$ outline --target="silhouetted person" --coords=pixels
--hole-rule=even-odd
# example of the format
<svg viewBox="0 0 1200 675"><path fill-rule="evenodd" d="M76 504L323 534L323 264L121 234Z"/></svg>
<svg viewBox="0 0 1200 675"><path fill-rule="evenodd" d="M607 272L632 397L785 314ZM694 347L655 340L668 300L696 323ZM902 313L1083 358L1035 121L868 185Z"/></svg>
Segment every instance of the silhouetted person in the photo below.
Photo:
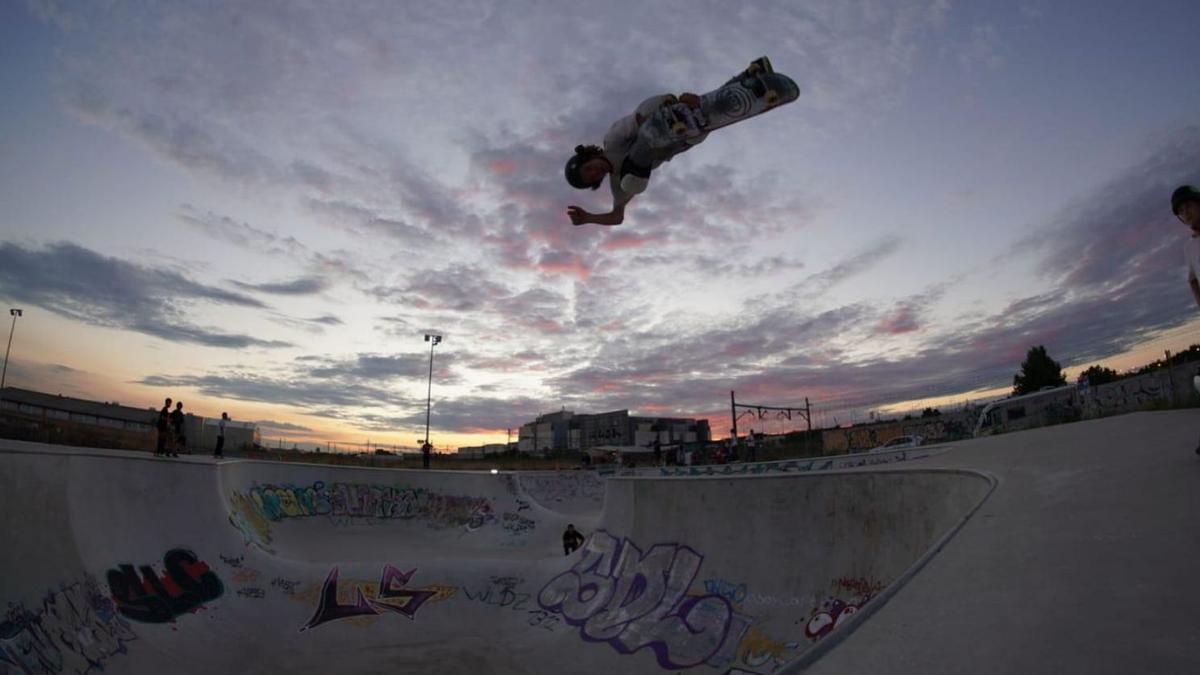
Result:
<svg viewBox="0 0 1200 675"><path fill-rule="evenodd" d="M563 539L564 555L569 555L580 547L585 540L584 536L576 530L573 524L569 524L563 534Z"/></svg>
<svg viewBox="0 0 1200 675"><path fill-rule="evenodd" d="M218 432L214 455L215 458L222 458L225 439L226 424L229 419L227 413L223 412L221 418L218 423Z"/></svg>
<svg viewBox="0 0 1200 675"><path fill-rule="evenodd" d="M429 469L431 461L431 454L433 446L427 441L425 441L421 448L423 469Z"/></svg>
<svg viewBox="0 0 1200 675"><path fill-rule="evenodd" d="M170 418L174 433L175 447L171 455L178 458L178 451L182 449L186 450L187 446L187 442L184 424L185 419L182 411L183 403L177 401L175 409L170 413Z"/></svg>
<svg viewBox="0 0 1200 675"><path fill-rule="evenodd" d="M662 462L662 451L661 444L660 440L656 438L653 443L653 450L654 462L655 466L661 466Z"/></svg>
<svg viewBox="0 0 1200 675"><path fill-rule="evenodd" d="M1186 226L1191 230L1191 236L1185 242L1185 257L1188 269L1188 283L1194 299L1200 306L1200 192L1194 186L1184 185L1177 188L1172 194L1171 203L1173 214ZM1196 449L1196 454L1200 455L1200 443Z"/></svg>
<svg viewBox="0 0 1200 675"><path fill-rule="evenodd" d="M156 443L155 456L165 456L168 452L168 447L171 443L170 420L170 410L172 402L172 398L166 398L163 408L160 411L156 420L157 439Z"/></svg>

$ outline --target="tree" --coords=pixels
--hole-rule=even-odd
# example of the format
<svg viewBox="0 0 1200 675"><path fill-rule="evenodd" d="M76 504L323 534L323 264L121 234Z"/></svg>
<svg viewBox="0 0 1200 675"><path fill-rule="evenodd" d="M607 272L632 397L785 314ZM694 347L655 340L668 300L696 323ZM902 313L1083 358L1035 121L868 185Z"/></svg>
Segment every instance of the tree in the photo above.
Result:
<svg viewBox="0 0 1200 675"><path fill-rule="evenodd" d="M1097 365L1093 365L1081 373L1079 378L1087 378L1088 386L1098 386L1116 381L1120 379L1120 375L1115 370Z"/></svg>
<svg viewBox="0 0 1200 675"><path fill-rule="evenodd" d="M930 407L926 407L922 412L921 417L924 418L936 417L941 415L940 410Z"/></svg>
<svg viewBox="0 0 1200 675"><path fill-rule="evenodd" d="M1049 357L1044 346L1038 346L1030 349L1025 360L1021 365L1021 371L1015 375L1013 380L1014 388L1013 395L1020 395L1035 392L1045 387L1062 386L1066 384L1066 378L1062 371L1061 365Z"/></svg>

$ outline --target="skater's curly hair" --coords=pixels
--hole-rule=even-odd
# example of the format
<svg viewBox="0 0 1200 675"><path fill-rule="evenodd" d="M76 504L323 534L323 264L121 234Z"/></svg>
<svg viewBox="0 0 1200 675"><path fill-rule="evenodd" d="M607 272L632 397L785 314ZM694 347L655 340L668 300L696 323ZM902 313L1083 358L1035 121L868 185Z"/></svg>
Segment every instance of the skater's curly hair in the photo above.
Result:
<svg viewBox="0 0 1200 675"><path fill-rule="evenodd" d="M588 184L583 182L582 178L579 174L579 170L582 165L593 158L605 156L603 150L597 145L580 145L575 146L575 154L568 162L565 168L566 179L572 186L581 189L589 188L593 190L599 189L603 181L599 181L594 184Z"/></svg>

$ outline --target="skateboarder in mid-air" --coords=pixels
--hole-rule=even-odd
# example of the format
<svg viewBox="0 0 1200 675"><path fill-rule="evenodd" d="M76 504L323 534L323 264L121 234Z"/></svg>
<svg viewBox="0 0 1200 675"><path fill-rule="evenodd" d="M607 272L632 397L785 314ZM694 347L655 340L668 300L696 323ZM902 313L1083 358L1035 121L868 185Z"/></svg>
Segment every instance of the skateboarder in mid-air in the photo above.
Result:
<svg viewBox="0 0 1200 675"><path fill-rule="evenodd" d="M605 137L603 147L579 144L565 167L565 176L570 185L578 189L598 189L607 176L614 204L608 213L590 213L578 206L569 206L567 212L574 225L595 224L610 226L622 224L625 207L632 198L646 189L652 171L660 165L703 141L709 128L717 128L794 99L800 93L793 82L781 75L775 75L769 60L764 56L752 62L748 68L714 92L701 96L691 93L653 96L642 102L634 113L614 123ZM690 112L679 110L681 104L691 110L692 120L705 120L712 125L693 125L689 132L684 132L686 125L671 111ZM676 137L664 132L668 127L660 123L664 116L678 129ZM793 90L784 92L784 100L773 87ZM730 86L740 84L740 91L729 91ZM771 101L761 105L756 99Z"/></svg>

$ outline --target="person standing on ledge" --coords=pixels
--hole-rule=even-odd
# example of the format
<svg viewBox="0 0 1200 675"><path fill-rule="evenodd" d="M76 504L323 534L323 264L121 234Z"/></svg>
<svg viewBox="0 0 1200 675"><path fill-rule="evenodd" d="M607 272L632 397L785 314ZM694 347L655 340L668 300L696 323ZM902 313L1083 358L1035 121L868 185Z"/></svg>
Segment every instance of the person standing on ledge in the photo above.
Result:
<svg viewBox="0 0 1200 675"><path fill-rule="evenodd" d="M213 458L223 458L223 450L225 442L225 435L226 425L229 420L228 414L224 411L221 418L218 423L218 433Z"/></svg>
<svg viewBox="0 0 1200 675"><path fill-rule="evenodd" d="M426 440L421 447L423 469L429 469L431 461L431 454L433 446Z"/></svg>
<svg viewBox="0 0 1200 675"><path fill-rule="evenodd" d="M170 411L172 402L172 398L166 398L163 408L159 412L155 425L157 432L157 438L155 456L167 456L169 447L173 444L170 441Z"/></svg>
<svg viewBox="0 0 1200 675"><path fill-rule="evenodd" d="M1172 212L1178 220L1191 230L1191 236L1184 242L1185 259L1188 270L1188 284L1196 303L1200 306L1200 192L1192 185L1182 185L1173 192L1171 199ZM1194 382L1200 392L1200 372ZM1194 451L1200 456L1200 442Z"/></svg>

